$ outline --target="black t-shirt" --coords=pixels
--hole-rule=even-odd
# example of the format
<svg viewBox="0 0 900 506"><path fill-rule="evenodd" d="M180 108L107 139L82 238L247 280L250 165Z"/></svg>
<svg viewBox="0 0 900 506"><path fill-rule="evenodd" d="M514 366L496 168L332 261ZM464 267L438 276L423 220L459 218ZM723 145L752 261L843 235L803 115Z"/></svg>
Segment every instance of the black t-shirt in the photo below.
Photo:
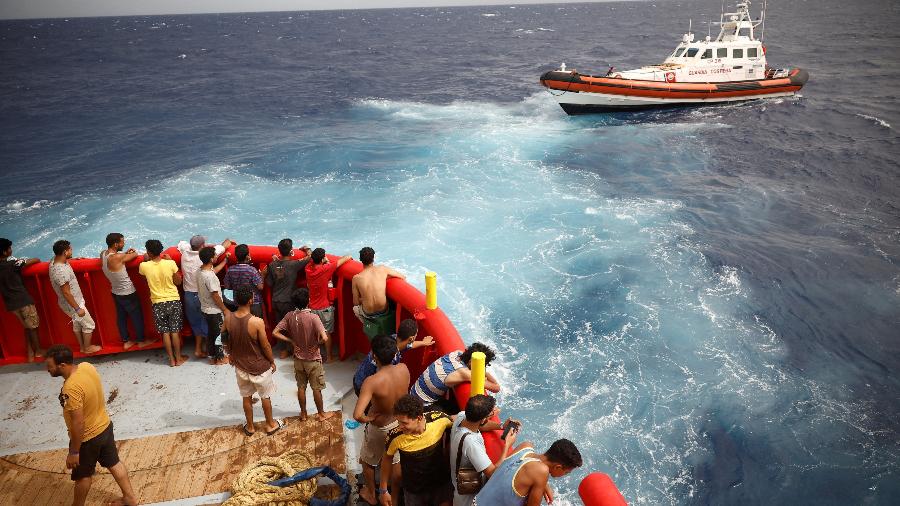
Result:
<svg viewBox="0 0 900 506"><path fill-rule="evenodd" d="M304 268L309 261L308 257L301 260L276 260L269 264L267 277L271 286L273 302L291 302L291 295L296 286L298 276L302 273L305 276Z"/></svg>
<svg viewBox="0 0 900 506"><path fill-rule="evenodd" d="M21 274L21 262L14 261L7 259L0 261L0 292L7 310L12 311L16 310L34 303L32 298L25 288Z"/></svg>

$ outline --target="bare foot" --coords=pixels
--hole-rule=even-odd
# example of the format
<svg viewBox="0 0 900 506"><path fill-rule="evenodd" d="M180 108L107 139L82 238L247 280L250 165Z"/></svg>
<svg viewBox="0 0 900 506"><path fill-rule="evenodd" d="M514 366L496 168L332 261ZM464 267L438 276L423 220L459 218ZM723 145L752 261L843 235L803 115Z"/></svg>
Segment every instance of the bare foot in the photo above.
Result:
<svg viewBox="0 0 900 506"><path fill-rule="evenodd" d="M359 498L371 505L377 505L378 503L377 499L376 499L374 491L366 487L362 487L359 492Z"/></svg>
<svg viewBox="0 0 900 506"><path fill-rule="evenodd" d="M195 351L194 356L197 358L206 358L208 355L205 353L201 351Z"/></svg>
<svg viewBox="0 0 900 506"><path fill-rule="evenodd" d="M29 352L27 356L27 362L29 363L33 363L35 359L34 355Z"/></svg>
<svg viewBox="0 0 900 506"><path fill-rule="evenodd" d="M327 420L333 417L337 413L333 412L320 413L322 412L318 413L317 413L316 417L319 422L322 422Z"/></svg>
<svg viewBox="0 0 900 506"><path fill-rule="evenodd" d="M92 354L97 352L103 349L99 346L95 345L90 345L84 350L82 350L82 353L87 354Z"/></svg>
<svg viewBox="0 0 900 506"><path fill-rule="evenodd" d="M39 349L38 351L34 353L34 356L36 359L43 358L46 352L47 351L43 349Z"/></svg>
<svg viewBox="0 0 900 506"><path fill-rule="evenodd" d="M170 368L171 367L175 367L179 365L174 359L169 359Z"/></svg>
<svg viewBox="0 0 900 506"><path fill-rule="evenodd" d="M185 355L181 355L179 359L179 360L176 361L176 366L179 366L185 363L189 358L189 357Z"/></svg>
<svg viewBox="0 0 900 506"><path fill-rule="evenodd" d="M306 421L308 417L307 413L303 411L301 411L299 416L299 420L302 422Z"/></svg>
<svg viewBox="0 0 900 506"><path fill-rule="evenodd" d="M137 345L140 348L144 348L151 345L155 344L158 340L159 339L150 339L152 340L139 342Z"/></svg>
<svg viewBox="0 0 900 506"><path fill-rule="evenodd" d="M135 345L135 343L131 341L126 341L125 343L124 341L123 347L126 351Z"/></svg>
<svg viewBox="0 0 900 506"><path fill-rule="evenodd" d="M228 358L229 357L224 357L224 358L217 360L214 363L214 365L228 365L230 362Z"/></svg>

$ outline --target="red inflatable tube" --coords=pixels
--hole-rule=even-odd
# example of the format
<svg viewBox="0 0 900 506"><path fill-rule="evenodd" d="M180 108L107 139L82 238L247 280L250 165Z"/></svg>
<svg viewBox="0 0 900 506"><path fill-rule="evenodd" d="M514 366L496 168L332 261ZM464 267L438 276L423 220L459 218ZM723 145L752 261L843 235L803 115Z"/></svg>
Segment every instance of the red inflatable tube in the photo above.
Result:
<svg viewBox="0 0 900 506"><path fill-rule="evenodd" d="M585 506L627 506L627 502L619 491L610 477L604 473L598 472L593 472L583 479L579 486L579 494Z"/></svg>

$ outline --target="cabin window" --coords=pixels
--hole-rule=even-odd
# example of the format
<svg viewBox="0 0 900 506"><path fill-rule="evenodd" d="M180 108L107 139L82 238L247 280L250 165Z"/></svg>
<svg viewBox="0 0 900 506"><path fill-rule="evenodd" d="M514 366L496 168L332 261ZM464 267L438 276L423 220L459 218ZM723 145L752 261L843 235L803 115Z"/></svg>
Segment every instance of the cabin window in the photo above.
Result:
<svg viewBox="0 0 900 506"><path fill-rule="evenodd" d="M706 49L702 55L701 59L707 59L712 58L712 49L710 48L708 49Z"/></svg>
<svg viewBox="0 0 900 506"><path fill-rule="evenodd" d="M754 47L755 48L748 48L747 51L747 57L750 58L756 58L758 55L758 49Z"/></svg>
<svg viewBox="0 0 900 506"><path fill-rule="evenodd" d="M734 49L733 52L733 58L738 59L742 59L743 57L743 49Z"/></svg>
<svg viewBox="0 0 900 506"><path fill-rule="evenodd" d="M696 47L692 47L687 50L685 57L690 58L692 58L696 56L700 49Z"/></svg>
<svg viewBox="0 0 900 506"><path fill-rule="evenodd" d="M675 57L681 57L684 52L685 52L685 48L681 48L677 50L676 49Z"/></svg>
<svg viewBox="0 0 900 506"><path fill-rule="evenodd" d="M727 48L718 48L717 51L716 57L719 58L726 58L728 52Z"/></svg>

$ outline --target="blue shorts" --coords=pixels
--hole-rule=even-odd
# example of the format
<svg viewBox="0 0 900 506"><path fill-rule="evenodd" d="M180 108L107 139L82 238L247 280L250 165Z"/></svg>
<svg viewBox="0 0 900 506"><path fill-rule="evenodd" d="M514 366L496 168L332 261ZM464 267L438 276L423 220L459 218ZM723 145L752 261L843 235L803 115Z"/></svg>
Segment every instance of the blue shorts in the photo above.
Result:
<svg viewBox="0 0 900 506"><path fill-rule="evenodd" d="M201 336L206 337L208 334L208 328L206 320L202 314L199 296L197 292L184 291L184 308L187 319L194 336Z"/></svg>

